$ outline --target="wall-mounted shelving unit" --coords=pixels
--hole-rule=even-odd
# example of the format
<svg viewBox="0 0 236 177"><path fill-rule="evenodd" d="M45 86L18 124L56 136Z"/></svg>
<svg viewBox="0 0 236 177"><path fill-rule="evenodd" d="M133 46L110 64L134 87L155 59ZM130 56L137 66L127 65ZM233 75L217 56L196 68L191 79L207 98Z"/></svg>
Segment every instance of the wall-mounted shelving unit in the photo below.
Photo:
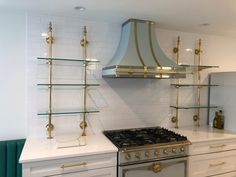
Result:
<svg viewBox="0 0 236 177"><path fill-rule="evenodd" d="M84 27L83 34L83 38L80 43L83 48L83 59L55 58L53 58L52 54L52 46L54 42L54 38L52 34L52 24L50 21L49 25L48 38L47 36L46 41L49 47L48 52L48 57L39 57L36 59L41 60L46 60L49 67L49 79L48 83L41 83L36 85L39 87L48 87L49 96L48 109L47 111L38 113L38 116L48 116L48 123L46 126L48 135L48 139L53 139L52 132L54 130L54 126L52 122L52 116L57 115L69 115L82 114L83 119L81 123L80 122L80 127L82 130L82 136L86 136L86 130L87 124L86 119L86 115L90 113L98 113L99 111L95 109L87 107L87 95L88 87L96 87L100 85L98 84L88 84L87 81L87 69L88 63L97 63L100 61L93 59L87 59L87 47L88 43L87 38L87 33L86 26ZM67 111L53 111L52 98L53 87L54 89L56 87L82 87L83 89L83 107L81 110ZM53 61L58 61L58 62L62 61L71 62L78 62L83 63L83 83L54 83L52 78L53 74Z"/></svg>
<svg viewBox="0 0 236 177"><path fill-rule="evenodd" d="M213 66L201 65L201 55L202 51L201 46L201 39L199 39L198 43L198 47L195 49L194 54L195 52L195 57L197 60L197 65L192 65L182 64L180 65L186 68L186 69L192 71L193 75L197 76L197 81L193 81L196 83L186 84L181 84L179 79L176 79L176 83L170 85L176 88L176 103L177 104L169 106L174 109L175 109L175 116L172 117L171 120L175 124L175 128L179 128L179 110L185 110L192 109L196 111L196 115L193 115L193 120L196 126L200 126L200 110L203 109L208 109L217 108L217 106L213 105L202 105L201 102L201 88L206 87L208 87L219 86L215 84L202 84L201 81L201 71L205 69L218 68L218 66ZM179 99L179 94L180 90L178 90L182 87L193 87L197 88L196 99L196 104L194 105L179 105L180 97ZM174 54L176 54L176 59L178 65L179 63L179 55L180 49L179 51L180 45L180 37L178 37L177 40L177 45L173 49Z"/></svg>

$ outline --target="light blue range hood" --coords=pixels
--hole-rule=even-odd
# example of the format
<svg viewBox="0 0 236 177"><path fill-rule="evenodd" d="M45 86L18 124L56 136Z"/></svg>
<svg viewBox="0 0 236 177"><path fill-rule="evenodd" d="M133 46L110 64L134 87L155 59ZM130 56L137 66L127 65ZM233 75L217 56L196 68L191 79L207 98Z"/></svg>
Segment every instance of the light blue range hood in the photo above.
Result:
<svg viewBox="0 0 236 177"><path fill-rule="evenodd" d="M120 41L119 45L115 54L110 62L107 67L103 68L103 77L120 78L155 78L159 79L164 78L185 78L185 68L176 64L175 62L167 57L160 47L157 41L155 32L154 27L154 22L145 20L129 19L122 25L122 32Z"/></svg>

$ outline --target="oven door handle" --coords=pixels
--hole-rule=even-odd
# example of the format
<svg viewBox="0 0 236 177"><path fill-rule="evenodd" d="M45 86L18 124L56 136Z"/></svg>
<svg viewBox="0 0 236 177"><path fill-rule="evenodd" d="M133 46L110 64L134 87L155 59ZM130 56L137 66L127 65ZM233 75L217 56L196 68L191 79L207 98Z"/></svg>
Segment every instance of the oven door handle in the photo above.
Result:
<svg viewBox="0 0 236 177"><path fill-rule="evenodd" d="M151 167L151 169L154 173L158 173L162 171L162 167L161 167L160 163L153 163Z"/></svg>

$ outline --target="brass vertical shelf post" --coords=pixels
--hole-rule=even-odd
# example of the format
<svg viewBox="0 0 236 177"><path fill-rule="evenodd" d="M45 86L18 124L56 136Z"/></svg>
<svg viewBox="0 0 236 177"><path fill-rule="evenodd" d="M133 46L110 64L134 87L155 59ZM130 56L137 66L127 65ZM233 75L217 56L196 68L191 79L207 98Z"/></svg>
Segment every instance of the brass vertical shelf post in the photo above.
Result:
<svg viewBox="0 0 236 177"><path fill-rule="evenodd" d="M46 138L50 139L54 138L52 136L52 132L54 128L54 125L52 123L52 45L54 41L52 29L52 24L50 21L48 31L48 35L46 39L46 43L47 42L49 46L48 53L49 58L48 62L49 70L49 87L48 85L49 91L49 101L48 105L49 109L48 112L48 125L47 123L46 128L48 133L48 137Z"/></svg>
<svg viewBox="0 0 236 177"><path fill-rule="evenodd" d="M202 43L201 45L201 39L199 39L198 43L198 47L199 48L195 49L195 54L197 58L197 65L198 65L197 69L196 73L197 71L197 85L198 83L197 92L197 106L200 107L201 101L201 86L200 88L201 80L201 76L200 71L201 71L200 67L201 63L201 54L202 52L201 47ZM197 114L193 116L193 119L196 124L196 126L198 126L199 128L200 124L200 108L197 109Z"/></svg>
<svg viewBox="0 0 236 177"><path fill-rule="evenodd" d="M180 39L179 35L177 39L177 43L176 47L173 48L173 53L176 54L176 63L179 64L179 59L180 43ZM175 128L179 128L179 109L175 109L175 117L174 115L171 119L171 120L174 124L175 122ZM176 107L180 106L179 105L179 86L178 86L180 83L179 79L176 79L176 87L175 85L176 91Z"/></svg>
<svg viewBox="0 0 236 177"><path fill-rule="evenodd" d="M80 126L82 129L82 136L86 136L86 130L87 124L86 120L87 106L87 64L88 66L87 59L87 47L88 43L87 38L87 30L86 26L84 26L83 33L83 38L80 43L83 48L83 56L84 64L83 62L84 66L84 79L83 96L83 119L80 125Z"/></svg>

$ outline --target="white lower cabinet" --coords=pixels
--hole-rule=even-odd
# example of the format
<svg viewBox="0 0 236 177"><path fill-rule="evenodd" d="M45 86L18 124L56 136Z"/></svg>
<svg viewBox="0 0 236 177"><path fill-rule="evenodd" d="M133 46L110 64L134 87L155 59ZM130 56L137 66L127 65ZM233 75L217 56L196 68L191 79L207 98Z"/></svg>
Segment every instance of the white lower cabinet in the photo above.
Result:
<svg viewBox="0 0 236 177"><path fill-rule="evenodd" d="M109 153L107 154L100 154L84 156L79 157L65 158L51 160L43 161L38 161L27 163L23 163L23 177L78 177L116 177L117 154L118 153Z"/></svg>
<svg viewBox="0 0 236 177"><path fill-rule="evenodd" d="M203 143L199 143L191 145L189 153L188 166L188 177L209 177L207 176L216 177L236 177L236 149L232 149L227 147L232 147L231 142L235 142L235 139L231 141L218 141Z"/></svg>
<svg viewBox="0 0 236 177"><path fill-rule="evenodd" d="M194 156L190 156L189 159L190 164L189 167L189 172L191 177L200 177L216 175L218 174L225 173L236 170L236 151L228 151L224 152L208 154Z"/></svg>

